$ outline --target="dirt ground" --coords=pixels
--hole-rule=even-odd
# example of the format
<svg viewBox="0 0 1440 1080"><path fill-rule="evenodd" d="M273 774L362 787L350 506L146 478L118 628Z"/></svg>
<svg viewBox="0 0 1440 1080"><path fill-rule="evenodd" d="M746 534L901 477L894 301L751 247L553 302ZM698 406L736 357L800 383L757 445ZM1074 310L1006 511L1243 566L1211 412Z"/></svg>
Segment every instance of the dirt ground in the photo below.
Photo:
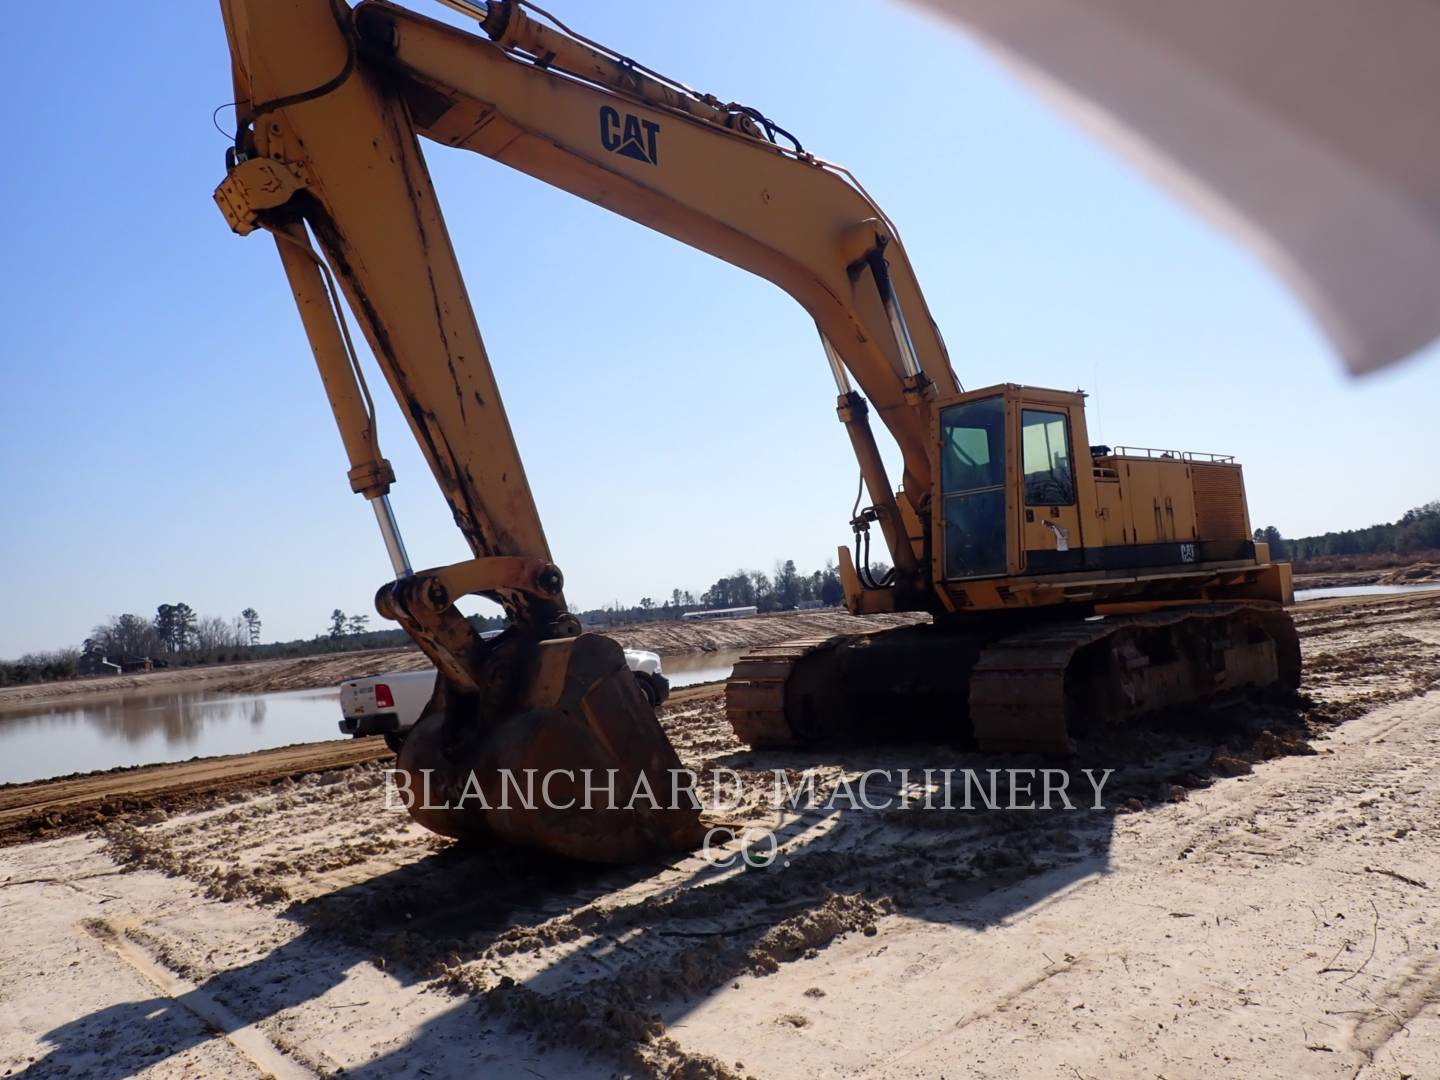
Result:
<svg viewBox="0 0 1440 1080"><path fill-rule="evenodd" d="M0 849L0 1072L40 1077L347 1076L378 1077L1017 1077L1440 1077L1440 776L1440 594L1309 603L1297 609L1307 670L1304 695L1120 729L1082 740L1065 795L1077 809L1022 810L827 807L776 814L772 770L813 770L821 792L881 769L880 796L900 770L1054 767L1038 757L991 758L946 745L822 752L751 753L732 739L714 688L677 693L661 719L688 766L732 771L741 795L710 822L772 829L780 844L773 858L719 865L694 854L623 869L581 867L511 850L462 848L416 829L402 810L384 810L382 762L286 773L171 804L163 794L115 809L92 832ZM1096 810L1086 769L1112 769Z"/></svg>

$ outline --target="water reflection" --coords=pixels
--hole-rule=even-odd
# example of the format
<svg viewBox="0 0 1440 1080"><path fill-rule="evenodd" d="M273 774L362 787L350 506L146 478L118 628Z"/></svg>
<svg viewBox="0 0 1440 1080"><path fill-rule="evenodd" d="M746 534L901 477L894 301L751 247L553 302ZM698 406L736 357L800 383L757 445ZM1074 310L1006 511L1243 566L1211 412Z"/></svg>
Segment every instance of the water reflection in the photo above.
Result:
<svg viewBox="0 0 1440 1080"><path fill-rule="evenodd" d="M1430 583L1426 584L1369 585L1301 589L1295 590L1295 601L1301 601L1328 598L1376 595L1386 595L1412 592L1435 591L1440 590L1440 584Z"/></svg>
<svg viewBox="0 0 1440 1080"><path fill-rule="evenodd" d="M677 688L726 679L730 674L735 663L746 650L724 650L711 652L662 657L662 668L672 688Z"/></svg>
<svg viewBox="0 0 1440 1080"><path fill-rule="evenodd" d="M191 757L249 752L279 746L338 738L338 690L324 689L260 695L237 695L211 690L154 692L131 691L73 702L57 701L14 712L0 713L0 783L27 781L71 773L187 759Z"/></svg>

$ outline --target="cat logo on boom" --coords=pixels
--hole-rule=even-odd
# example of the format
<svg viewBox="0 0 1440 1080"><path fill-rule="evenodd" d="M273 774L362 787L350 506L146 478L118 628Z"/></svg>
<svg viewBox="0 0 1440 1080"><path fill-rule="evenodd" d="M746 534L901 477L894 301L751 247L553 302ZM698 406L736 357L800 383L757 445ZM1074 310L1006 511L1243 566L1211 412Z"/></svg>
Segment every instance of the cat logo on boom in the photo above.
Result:
<svg viewBox="0 0 1440 1080"><path fill-rule="evenodd" d="M607 104L599 110L601 142L605 150L651 165L658 165L657 137L660 125L656 122L642 119L630 113L622 114Z"/></svg>

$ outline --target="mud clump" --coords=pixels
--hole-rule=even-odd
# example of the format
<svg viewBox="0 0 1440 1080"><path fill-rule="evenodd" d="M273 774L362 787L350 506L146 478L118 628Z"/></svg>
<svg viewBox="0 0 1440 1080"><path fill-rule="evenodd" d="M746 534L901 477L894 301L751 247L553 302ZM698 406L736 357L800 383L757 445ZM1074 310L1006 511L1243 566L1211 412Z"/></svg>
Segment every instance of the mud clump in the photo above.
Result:
<svg viewBox="0 0 1440 1080"><path fill-rule="evenodd" d="M234 868L220 869L177 851L162 837L148 835L125 820L104 824L99 831L105 839L104 851L122 871L153 870L171 877L183 877L198 884L208 898L229 901L247 899L265 903L281 903L291 898L289 892L283 885L253 873Z"/></svg>
<svg viewBox="0 0 1440 1080"><path fill-rule="evenodd" d="M888 913L890 905L851 895L831 897L818 908L783 922L766 933L750 951L749 970L755 974L771 974L779 970L781 964L823 947L846 932L857 930L869 932L878 918Z"/></svg>

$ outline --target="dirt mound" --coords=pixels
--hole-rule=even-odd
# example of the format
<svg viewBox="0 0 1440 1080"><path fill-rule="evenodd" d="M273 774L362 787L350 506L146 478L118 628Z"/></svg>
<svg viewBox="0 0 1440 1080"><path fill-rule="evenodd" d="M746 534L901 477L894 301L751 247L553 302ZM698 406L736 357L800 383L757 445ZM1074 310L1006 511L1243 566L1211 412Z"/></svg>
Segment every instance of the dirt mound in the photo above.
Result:
<svg viewBox="0 0 1440 1080"><path fill-rule="evenodd" d="M1378 579L1378 584L1389 585L1416 584L1435 582L1440 582L1440 563L1425 562L1387 572Z"/></svg>
<svg viewBox="0 0 1440 1080"><path fill-rule="evenodd" d="M917 614L854 616L843 610L832 610L778 613L741 619L707 620L667 620L596 631L613 637L626 647L644 649L667 655L736 650L805 638L847 633L860 633L928 621L928 616Z"/></svg>

